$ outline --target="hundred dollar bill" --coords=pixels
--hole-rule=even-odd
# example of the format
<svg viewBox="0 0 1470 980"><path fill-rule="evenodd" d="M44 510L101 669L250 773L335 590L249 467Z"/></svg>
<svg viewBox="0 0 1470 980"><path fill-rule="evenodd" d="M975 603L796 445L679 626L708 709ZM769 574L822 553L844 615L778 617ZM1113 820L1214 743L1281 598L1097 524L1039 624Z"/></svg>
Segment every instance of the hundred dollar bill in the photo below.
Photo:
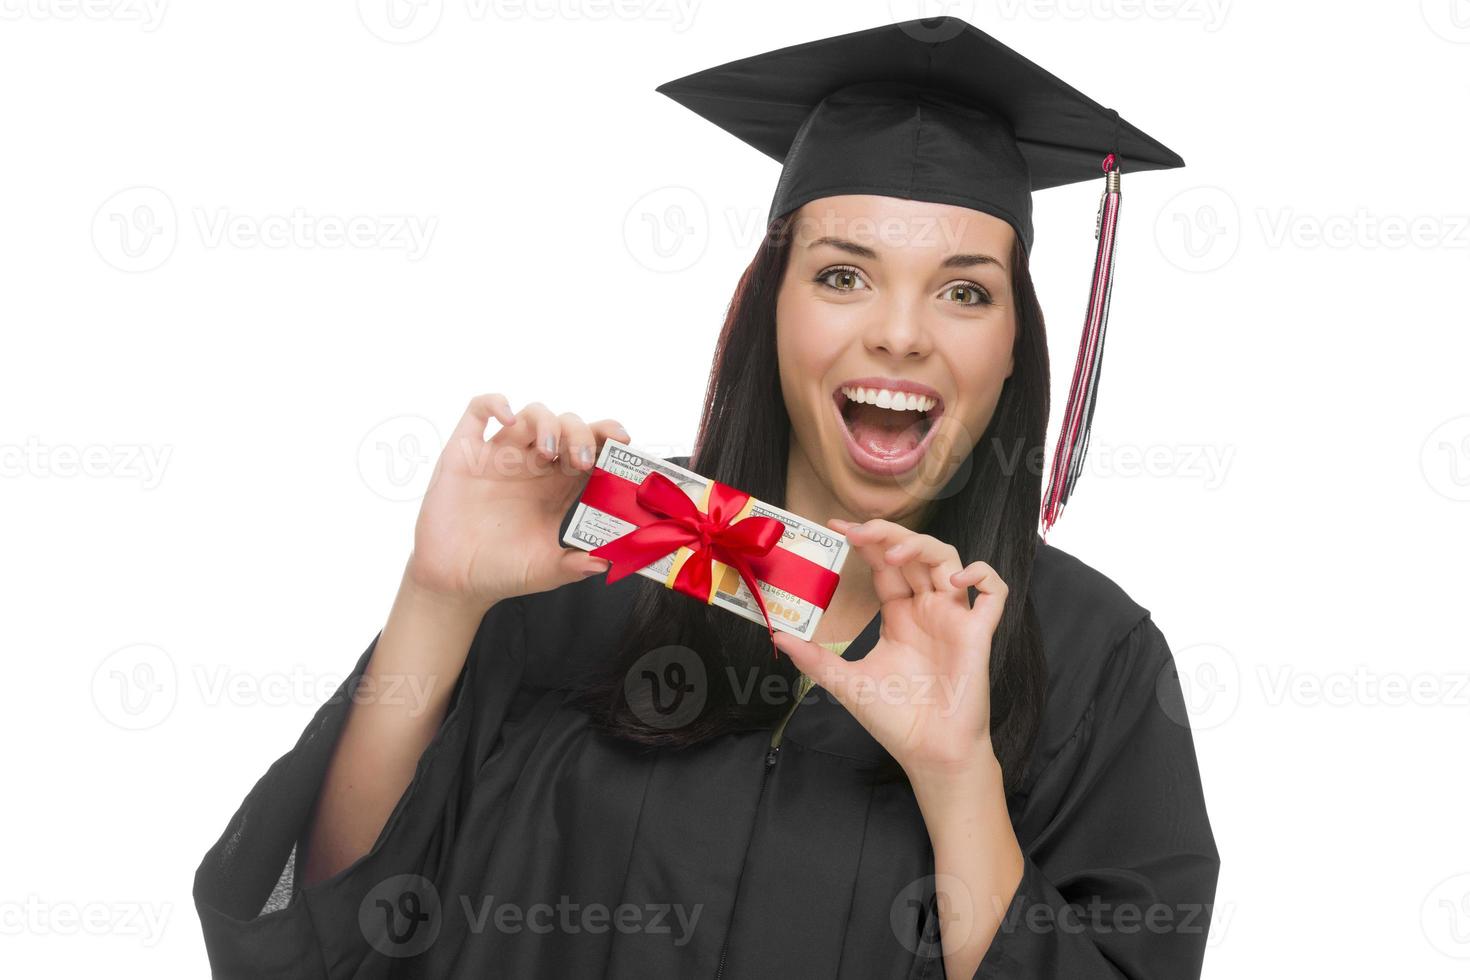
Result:
<svg viewBox="0 0 1470 980"><path fill-rule="evenodd" d="M786 527L777 546L839 575L850 548L845 536L785 510L752 498L744 516L764 516L777 519ZM638 485L652 472L662 473L699 505L710 480L630 445L606 439L596 466ZM761 580L758 585L773 627L810 640L824 611L821 607ZM579 501L562 540L566 545L590 551L635 530L636 525ZM759 606L737 571L717 561L712 566L716 581L712 604L764 626ZM678 552L674 551L637 572L660 583L666 582Z"/></svg>

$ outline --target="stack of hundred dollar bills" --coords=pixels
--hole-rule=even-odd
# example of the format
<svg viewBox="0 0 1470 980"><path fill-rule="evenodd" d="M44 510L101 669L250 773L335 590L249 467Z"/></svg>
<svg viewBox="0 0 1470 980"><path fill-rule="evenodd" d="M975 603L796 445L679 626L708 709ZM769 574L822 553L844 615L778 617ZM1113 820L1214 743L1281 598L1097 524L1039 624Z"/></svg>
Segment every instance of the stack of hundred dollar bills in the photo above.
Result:
<svg viewBox="0 0 1470 980"><path fill-rule="evenodd" d="M850 548L845 536L777 507L754 499L746 516L767 516L781 521L786 528L777 546L839 575ZM683 490L698 506L710 480L658 457L612 439L606 439L596 466L639 486L651 472L659 472ZM814 636L823 608L763 581L758 583L773 627L809 640ZM590 551L635 529L636 525L579 501L562 540L566 545ZM717 583L711 603L756 623L765 624L759 606L735 569L715 561L712 568ZM674 552L639 570L639 574L662 583L666 581L678 551Z"/></svg>

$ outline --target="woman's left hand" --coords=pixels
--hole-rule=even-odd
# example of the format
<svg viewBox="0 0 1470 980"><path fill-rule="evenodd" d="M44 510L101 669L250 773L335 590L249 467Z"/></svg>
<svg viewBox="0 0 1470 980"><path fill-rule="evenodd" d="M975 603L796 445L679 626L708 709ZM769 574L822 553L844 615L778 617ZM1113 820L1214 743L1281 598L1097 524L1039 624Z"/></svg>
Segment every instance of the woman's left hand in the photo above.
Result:
<svg viewBox="0 0 1470 980"><path fill-rule="evenodd" d="M827 525L840 532L873 569L874 588L881 605L881 631L876 644L864 658L852 662L812 642L778 631L775 641L802 672L831 693L903 767L911 780L944 779L996 763L990 739L990 643L1003 611L1008 588L991 566L979 560L964 567L954 546L880 518L859 524L833 519ZM968 597L971 585L980 593L972 607Z"/></svg>

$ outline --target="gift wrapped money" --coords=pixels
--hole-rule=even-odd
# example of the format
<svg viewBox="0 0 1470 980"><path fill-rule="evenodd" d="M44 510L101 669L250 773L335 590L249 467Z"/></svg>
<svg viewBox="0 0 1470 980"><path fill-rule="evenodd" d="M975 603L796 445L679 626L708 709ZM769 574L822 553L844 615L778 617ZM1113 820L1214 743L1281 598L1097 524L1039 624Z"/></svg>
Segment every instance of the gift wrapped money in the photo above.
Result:
<svg viewBox="0 0 1470 980"><path fill-rule="evenodd" d="M766 626L773 639L776 628L809 641L836 588L850 546L843 535L626 444L608 438L568 524L563 542L609 560L608 583L635 572L690 596Z"/></svg>

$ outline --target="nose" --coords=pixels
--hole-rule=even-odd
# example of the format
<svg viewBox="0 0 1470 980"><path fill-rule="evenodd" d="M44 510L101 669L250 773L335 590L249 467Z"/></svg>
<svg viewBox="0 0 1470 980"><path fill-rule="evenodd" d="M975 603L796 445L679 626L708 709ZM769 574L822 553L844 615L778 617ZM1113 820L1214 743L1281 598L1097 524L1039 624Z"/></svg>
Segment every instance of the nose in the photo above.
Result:
<svg viewBox="0 0 1470 980"><path fill-rule="evenodd" d="M865 343L869 350L875 352L882 351L897 359L920 358L928 354L932 346L932 342L916 301L904 300L875 306L872 319L865 329Z"/></svg>

